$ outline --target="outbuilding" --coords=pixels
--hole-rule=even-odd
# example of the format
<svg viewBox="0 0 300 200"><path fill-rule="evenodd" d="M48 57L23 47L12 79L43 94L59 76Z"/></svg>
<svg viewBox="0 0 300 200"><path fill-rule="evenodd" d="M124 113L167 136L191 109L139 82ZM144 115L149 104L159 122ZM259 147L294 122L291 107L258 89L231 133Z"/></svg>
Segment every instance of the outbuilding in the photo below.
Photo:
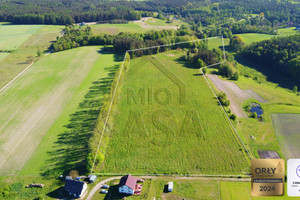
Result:
<svg viewBox="0 0 300 200"><path fill-rule="evenodd" d="M89 175L88 177L89 183L94 183L97 178L97 176L95 175Z"/></svg>
<svg viewBox="0 0 300 200"><path fill-rule="evenodd" d="M168 192L172 192L173 190L173 182L168 182Z"/></svg>

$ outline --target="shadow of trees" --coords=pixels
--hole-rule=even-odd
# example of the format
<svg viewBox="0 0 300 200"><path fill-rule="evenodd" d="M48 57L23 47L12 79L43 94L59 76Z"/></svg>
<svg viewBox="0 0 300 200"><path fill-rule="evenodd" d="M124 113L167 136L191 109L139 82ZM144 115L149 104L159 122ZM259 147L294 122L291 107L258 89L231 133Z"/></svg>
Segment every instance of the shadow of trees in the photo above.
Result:
<svg viewBox="0 0 300 200"><path fill-rule="evenodd" d="M119 186L117 185L112 185L114 186L110 186L110 189L109 187L108 192L105 196L104 200L106 200L123 199L130 196L132 195L128 195L120 193L119 194L119 189L118 191Z"/></svg>
<svg viewBox="0 0 300 200"><path fill-rule="evenodd" d="M286 73L280 72L276 70L278 69L273 69L266 65L262 64L257 64L240 56L235 56L235 60L241 64L250 68L252 68L256 70L266 76L266 80L273 83L278 84L278 86L288 89L292 89L295 85L299 85L299 82L296 81L291 78L288 77L290 76Z"/></svg>
<svg viewBox="0 0 300 200"><path fill-rule="evenodd" d="M46 166L43 170L42 176L53 177L62 174L67 175L70 170L77 170L81 174L86 174L86 160L89 149L89 140L93 134L94 129L96 124L96 120L101 110L105 96L105 94L109 94L112 82L118 69L119 65L115 65L104 69L108 72L108 76L92 83L92 85L89 89L88 93L84 96L84 100L80 103L76 112L70 115L69 123L65 125L65 131L59 134L52 151L47 152L51 158L46 161ZM117 56L115 59L119 59Z"/></svg>

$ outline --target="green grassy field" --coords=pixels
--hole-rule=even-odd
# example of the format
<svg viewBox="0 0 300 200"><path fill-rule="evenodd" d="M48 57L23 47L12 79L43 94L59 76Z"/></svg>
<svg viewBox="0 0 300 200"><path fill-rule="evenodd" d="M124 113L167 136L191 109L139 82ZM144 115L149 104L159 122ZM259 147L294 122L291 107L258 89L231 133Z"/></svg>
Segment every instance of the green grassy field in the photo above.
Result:
<svg viewBox="0 0 300 200"><path fill-rule="evenodd" d="M173 173L224 174L240 174L248 171L248 161L242 152L242 148L238 143L225 116L204 79L197 69L193 69L186 63L177 60L182 55L178 50L157 55L139 58L132 60L129 69L125 72L124 81L117 100L118 105L113 117L113 126L111 130L111 136L107 150L103 171L107 172L128 173ZM150 96L135 97L131 95L150 91ZM168 78L170 76L179 81L175 83ZM159 70L171 70L170 74Z"/></svg>
<svg viewBox="0 0 300 200"><path fill-rule="evenodd" d="M92 28L92 33L95 35L97 35L101 33L113 34L117 34L121 32L144 32L148 31L142 28L142 27L137 24L130 22L127 24L98 24L89 26ZM85 27L84 25L83 27Z"/></svg>
<svg viewBox="0 0 300 200"><path fill-rule="evenodd" d="M286 28L278 29L278 36L284 36L293 35L297 33L299 33L299 31L294 28L296 27L289 27L291 28Z"/></svg>
<svg viewBox="0 0 300 200"><path fill-rule="evenodd" d="M0 61L0 88L1 88L23 70L34 60L36 60L37 52L39 48L42 52L47 50L53 40L62 33L60 33L64 26L40 25L42 26L30 25L5 25L7 26L0 25L0 29L2 30L0 34L0 44L1 42L1 38L6 38L1 36L9 35L6 31L7 29L10 33L13 29L20 32L12 33L10 37L14 36L15 38L20 36L14 34L18 33L18 34L26 32L35 30L35 32L34 34L26 34L26 40L22 42L14 52L9 54L5 58L1 57L2 53L0 53L1 58Z"/></svg>
<svg viewBox="0 0 300 200"><path fill-rule="evenodd" d="M299 157L300 153L299 143L300 139L299 137L300 121L300 114L271 114L272 119L276 134L277 134L278 139L280 142L281 148L284 154L286 159L292 158Z"/></svg>
<svg viewBox="0 0 300 200"><path fill-rule="evenodd" d="M260 41L269 39L275 37L275 35L262 34L254 33L246 33L244 34L239 34L237 35L241 36L245 43L246 44L250 44L254 42L258 42Z"/></svg>
<svg viewBox="0 0 300 200"><path fill-rule="evenodd" d="M70 139L74 129L68 129L71 133L62 131L65 130L63 126L73 121L75 123L78 116L97 117L97 112L99 112L99 101L101 101L101 93L107 90L100 91L94 90L100 93L98 99L85 97L86 94L93 95L89 93L92 87L103 86L101 78L106 78L114 63L114 54L105 54L103 55L98 53L99 47L84 47L58 53L51 54L41 59L11 86L0 95L1 114L0 121L2 122L0 128L0 151L7 156L1 157L0 167L2 173L6 173L19 172L32 155L34 156L21 173L28 174L38 174L42 169L44 173L46 169L42 167L52 158L58 162L65 162L65 168L68 164L76 166L74 163L67 163L63 156L65 152L55 148L63 147L63 145L58 145L62 138L61 134L71 134L67 137ZM81 129L79 137L89 137L88 133ZM78 148L86 147L88 142L82 142L79 138L80 143L83 147L78 144ZM64 141L65 147L72 141ZM75 159L79 162L85 158ZM89 118L88 122L92 122L93 118ZM56 164L52 159L51 163ZM53 166L47 163L48 167ZM75 150L72 142L71 146ZM16 148L11 148L12 144ZM51 133L47 133L49 129Z"/></svg>

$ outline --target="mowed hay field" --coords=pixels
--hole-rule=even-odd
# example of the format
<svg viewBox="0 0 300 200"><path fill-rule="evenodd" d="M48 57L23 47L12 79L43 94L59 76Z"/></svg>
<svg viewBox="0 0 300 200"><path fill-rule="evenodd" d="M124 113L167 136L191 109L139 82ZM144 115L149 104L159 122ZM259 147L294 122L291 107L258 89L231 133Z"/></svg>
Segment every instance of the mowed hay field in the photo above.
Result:
<svg viewBox="0 0 300 200"><path fill-rule="evenodd" d="M100 47L82 47L58 53L51 54L41 59L36 63L22 76L18 79L7 89L0 94L0 150L1 154L0 161L0 170L2 174L11 174L20 171L36 150L36 149L43 140L45 151L32 166L31 164L29 172L33 174L38 173L39 168L43 163L43 159L47 159L47 151L53 147L53 142L57 139L57 135L45 137L44 136L60 116L66 106L70 105L70 101L76 104L68 107L70 112L74 110L78 104L77 100L81 101L93 81L97 81L104 67L96 61L102 56L98 51ZM80 141L84 143L88 141ZM57 155L56 159L60 159Z"/></svg>
<svg viewBox="0 0 300 200"><path fill-rule="evenodd" d="M109 146L106 151L103 172L126 173L166 173L183 174L187 173L200 174L242 174L249 171L249 163L229 124L221 108L198 69L190 68L189 64L178 60L183 54L179 51L172 51L153 56L149 56L133 59L125 73L120 92L116 100L118 104L113 116Z"/></svg>

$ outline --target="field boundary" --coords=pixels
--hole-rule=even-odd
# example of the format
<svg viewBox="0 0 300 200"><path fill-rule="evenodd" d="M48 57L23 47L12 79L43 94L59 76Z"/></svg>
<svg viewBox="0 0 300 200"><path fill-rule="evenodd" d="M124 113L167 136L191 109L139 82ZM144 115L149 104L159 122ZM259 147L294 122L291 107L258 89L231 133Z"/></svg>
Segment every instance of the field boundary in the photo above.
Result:
<svg viewBox="0 0 300 200"><path fill-rule="evenodd" d="M106 129L109 118L109 117L114 100L117 91L121 76L121 74L123 70L126 58L127 53L137 51L150 49L164 47L182 44L197 42L202 41L208 41L206 40L221 38L222 40L223 57L224 61L220 62L206 66L203 66L206 68L218 65L226 62L226 56L225 49L224 40L223 36L218 36L214 37L211 37L202 39L192 40L181 42L162 45L148 47L136 49L128 50L125 53L118 77L112 96L107 114L104 123L98 145L97 144L97 149L94 157L92 166L90 172L90 174L96 174L98 173L93 173L96 161L96 157L97 157L105 130ZM227 118L230 122L230 124L232 128L240 140L244 149L248 154L248 155L252 161L252 158L237 132L230 120L223 106L216 95L210 84L209 85L210 87L222 108ZM104 173L100 173L98 174L105 175L113 175L115 174ZM142 174L145 175L151 175L156 176L159 174ZM206 175L209 176L223 176L221 175ZM200 67L200 71L202 72L202 70ZM206 76L204 76L206 80L207 82ZM230 176L232 175L227 175ZM238 176L240 175L235 175Z"/></svg>
<svg viewBox="0 0 300 200"><path fill-rule="evenodd" d="M2 88L0 90L0 94L2 92L8 87L18 78L26 72L35 62L34 61L30 64L28 65L30 66L28 66L21 72L9 82Z"/></svg>

